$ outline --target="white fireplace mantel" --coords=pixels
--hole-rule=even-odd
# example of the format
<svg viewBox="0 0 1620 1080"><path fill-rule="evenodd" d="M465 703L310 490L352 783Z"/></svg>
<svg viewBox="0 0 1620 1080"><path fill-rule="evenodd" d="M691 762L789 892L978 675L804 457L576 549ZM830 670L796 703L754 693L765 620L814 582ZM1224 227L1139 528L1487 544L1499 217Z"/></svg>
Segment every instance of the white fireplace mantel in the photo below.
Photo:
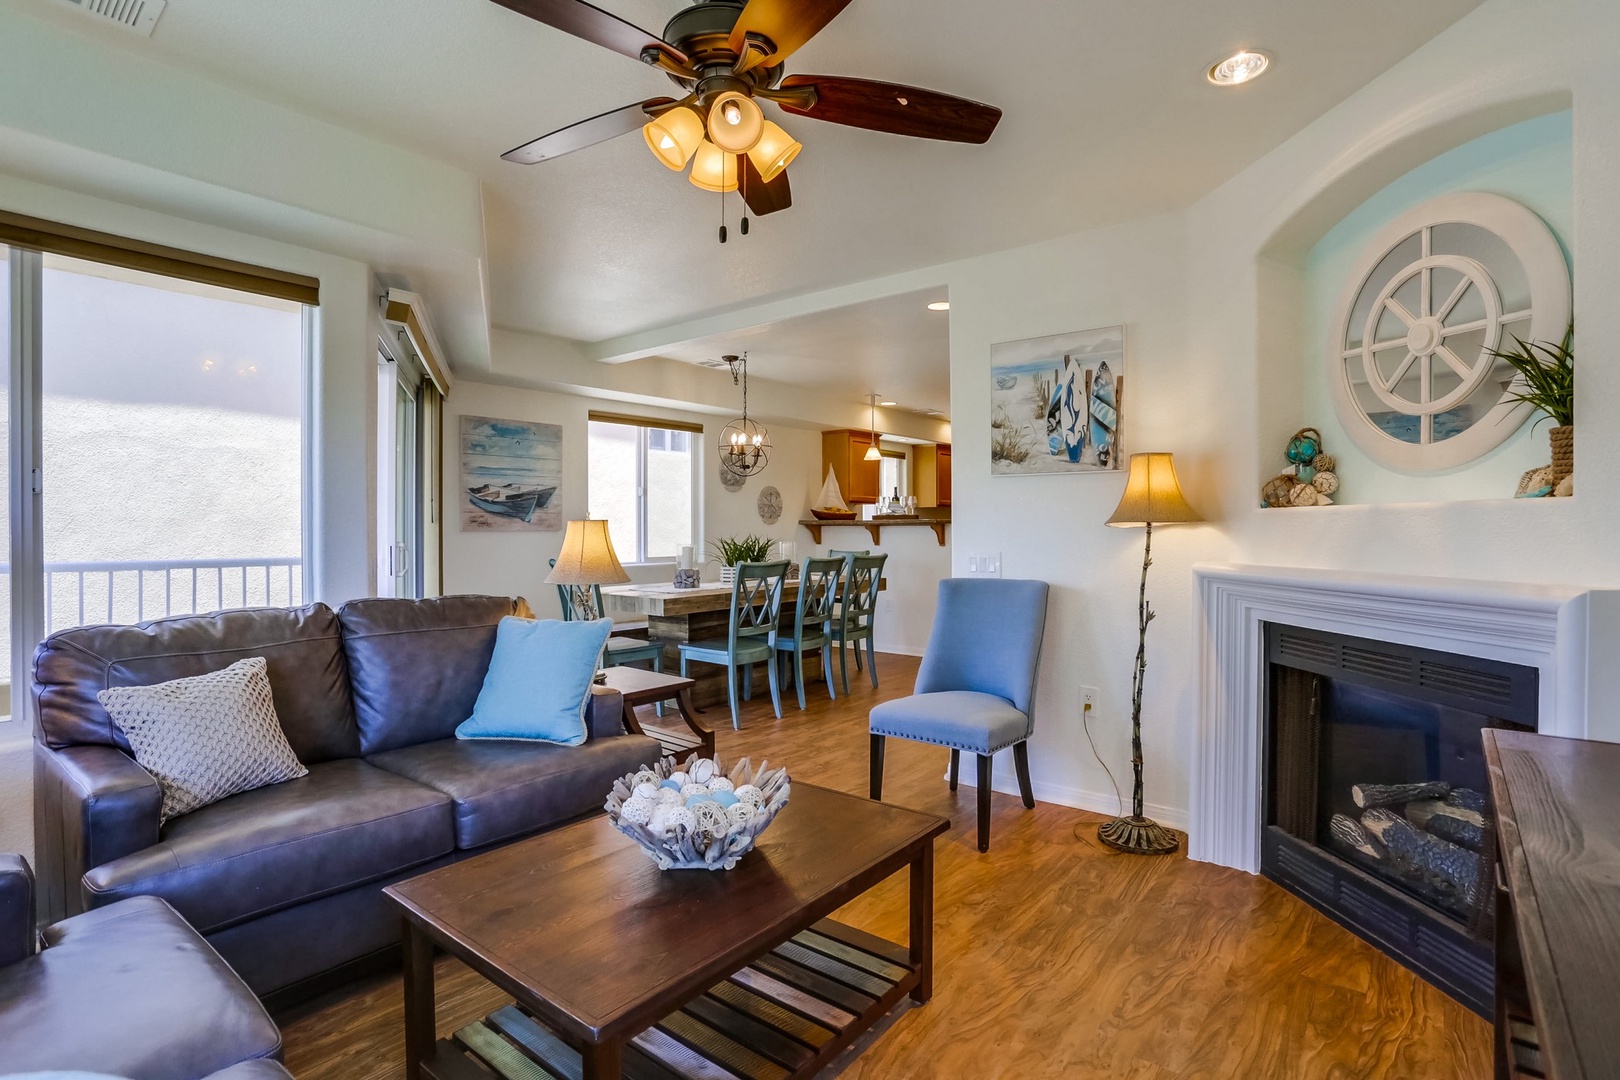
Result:
<svg viewBox="0 0 1620 1080"><path fill-rule="evenodd" d="M1546 734L1620 741L1620 591L1370 574L1286 567L1196 566L1199 597L1200 708L1192 749L1188 848L1190 857L1252 872L1259 871L1262 812L1261 785L1265 696L1263 624L1273 622L1523 665L1539 669L1539 729Z"/></svg>

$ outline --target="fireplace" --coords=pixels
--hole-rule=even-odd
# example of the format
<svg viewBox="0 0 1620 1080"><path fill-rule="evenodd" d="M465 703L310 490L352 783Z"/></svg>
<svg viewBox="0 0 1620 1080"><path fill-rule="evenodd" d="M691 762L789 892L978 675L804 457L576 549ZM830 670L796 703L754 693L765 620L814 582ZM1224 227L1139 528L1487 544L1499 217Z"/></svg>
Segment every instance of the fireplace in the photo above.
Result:
<svg viewBox="0 0 1620 1080"><path fill-rule="evenodd" d="M1490 1014L1492 999L1492 894L1494 839L1480 732L1486 726L1536 730L1540 674L1535 668L1270 622L1263 624L1266 671L1261 872L1483 1015Z"/></svg>

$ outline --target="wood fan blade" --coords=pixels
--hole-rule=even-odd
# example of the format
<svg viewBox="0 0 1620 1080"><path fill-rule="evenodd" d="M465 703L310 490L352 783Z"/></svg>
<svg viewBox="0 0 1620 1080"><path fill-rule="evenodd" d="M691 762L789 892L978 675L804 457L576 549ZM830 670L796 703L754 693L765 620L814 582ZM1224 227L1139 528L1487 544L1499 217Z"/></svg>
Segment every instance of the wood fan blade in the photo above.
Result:
<svg viewBox="0 0 1620 1080"><path fill-rule="evenodd" d="M779 89L760 93L791 113L833 123L920 138L981 144L989 139L1003 114L999 108L924 89L882 82L834 76L792 75L781 81ZM806 104L803 94L784 93L807 88L814 90L814 104Z"/></svg>
<svg viewBox="0 0 1620 1080"><path fill-rule="evenodd" d="M786 170L780 173L769 183L764 182L761 175L746 154L738 156L740 188L749 212L758 217L789 208L792 204L790 187Z"/></svg>
<svg viewBox="0 0 1620 1080"><path fill-rule="evenodd" d="M674 104L674 98L658 97L603 113L549 133L502 154L504 160L522 164L532 164L558 157L634 131L642 127L662 107Z"/></svg>
<svg viewBox="0 0 1620 1080"><path fill-rule="evenodd" d="M738 73L763 64L767 67L779 64L828 24L846 7L850 0L748 0L731 33L729 46L740 58L737 67ZM751 37L757 46L749 48Z"/></svg>
<svg viewBox="0 0 1620 1080"><path fill-rule="evenodd" d="M493 0L497 4L569 34L638 60L643 60L646 50L651 49L681 66L688 63L686 55L657 36L623 19L582 0Z"/></svg>

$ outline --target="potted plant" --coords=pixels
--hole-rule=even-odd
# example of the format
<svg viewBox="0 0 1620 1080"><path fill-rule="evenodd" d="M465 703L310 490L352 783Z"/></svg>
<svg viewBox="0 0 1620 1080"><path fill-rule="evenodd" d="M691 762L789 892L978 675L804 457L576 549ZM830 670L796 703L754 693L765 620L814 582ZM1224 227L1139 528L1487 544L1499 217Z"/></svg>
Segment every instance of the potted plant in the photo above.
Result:
<svg viewBox="0 0 1620 1080"><path fill-rule="evenodd" d="M742 537L720 538L711 542L715 559L721 563L721 584L731 585L735 578L735 568L739 563L768 561L771 553L771 540L752 534Z"/></svg>
<svg viewBox="0 0 1620 1080"><path fill-rule="evenodd" d="M1572 473L1574 468L1574 416L1573 321L1559 344L1530 342L1515 338L1515 348L1490 353L1514 368L1518 377L1508 395L1509 399L1528 403L1556 423L1549 435L1552 456L1553 486Z"/></svg>

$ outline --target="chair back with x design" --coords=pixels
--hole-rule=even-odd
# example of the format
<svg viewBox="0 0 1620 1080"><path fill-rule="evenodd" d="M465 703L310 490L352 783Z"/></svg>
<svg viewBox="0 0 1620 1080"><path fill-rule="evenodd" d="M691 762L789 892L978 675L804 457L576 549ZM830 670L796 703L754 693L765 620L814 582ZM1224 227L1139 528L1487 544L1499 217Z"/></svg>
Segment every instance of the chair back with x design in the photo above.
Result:
<svg viewBox="0 0 1620 1080"><path fill-rule="evenodd" d="M832 619L846 560L841 557L824 558L807 558L802 565L796 602L794 639L802 641L807 630L825 634Z"/></svg>
<svg viewBox="0 0 1620 1080"><path fill-rule="evenodd" d="M856 631L869 629L872 624L887 554L853 556L848 559L848 569L843 588L843 631L846 637Z"/></svg>
<svg viewBox="0 0 1620 1080"><path fill-rule="evenodd" d="M754 638L770 639L777 629L788 561L764 563L741 563L736 565L732 591L728 641L729 651L735 656L738 641Z"/></svg>

